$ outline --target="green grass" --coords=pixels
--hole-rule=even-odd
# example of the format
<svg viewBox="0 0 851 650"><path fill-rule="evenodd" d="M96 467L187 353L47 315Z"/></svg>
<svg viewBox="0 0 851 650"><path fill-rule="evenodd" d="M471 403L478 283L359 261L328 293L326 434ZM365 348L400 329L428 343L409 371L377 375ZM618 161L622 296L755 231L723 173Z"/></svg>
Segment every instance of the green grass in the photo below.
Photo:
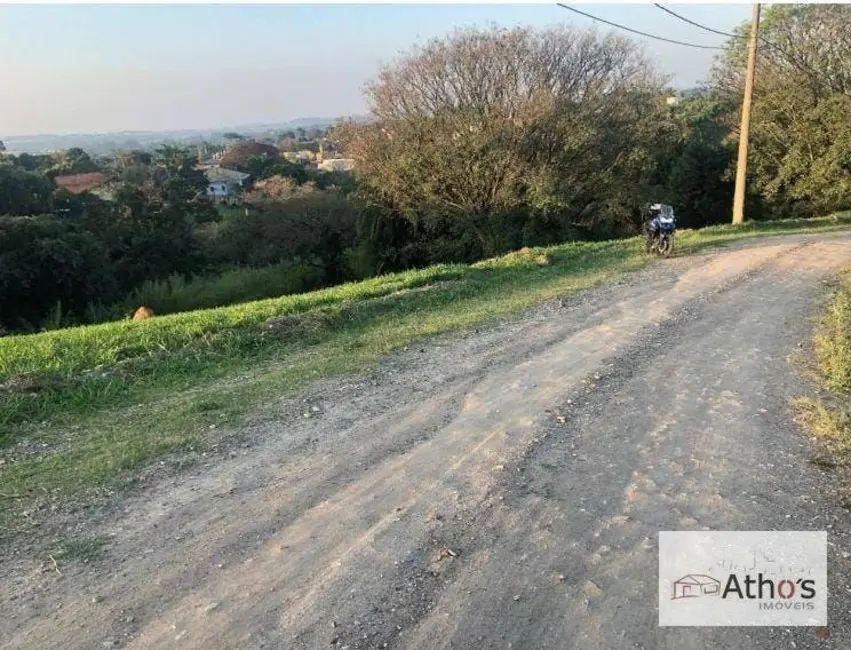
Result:
<svg viewBox="0 0 851 650"><path fill-rule="evenodd" d="M107 539L99 537L86 537L77 539L64 541L57 544L49 553L48 557L57 569L64 564L70 562L92 563L101 559L105 548L108 543Z"/></svg>
<svg viewBox="0 0 851 650"><path fill-rule="evenodd" d="M848 395L851 391L851 270L840 276L838 289L827 307L821 326L814 339L817 359L826 387L833 392Z"/></svg>
<svg viewBox="0 0 851 650"><path fill-rule="evenodd" d="M241 217L245 212L245 206L231 206L224 204L220 204L215 207L223 221Z"/></svg>
<svg viewBox="0 0 851 650"><path fill-rule="evenodd" d="M414 340L466 328L516 314L538 303L593 286L642 267L649 261L638 239L591 243L574 243L516 253L470 265L441 265L311 292L214 309L174 314L139 322L122 321L0 339L0 457L6 461L0 467L0 528L19 523L17 513L88 497L132 483L144 467L170 451L201 450L225 431L234 430L265 401L316 379L358 370ZM804 222L762 223L678 233L679 252L685 254L710 246L753 236L834 230L849 227L851 215Z"/></svg>
<svg viewBox="0 0 851 650"><path fill-rule="evenodd" d="M851 432L851 338L851 270L839 275L837 288L828 303L813 337L816 367L815 375L822 388L818 396L797 399L794 404L799 421L810 434L816 446L812 462L823 469L838 470L838 492L840 500L846 507L851 507Z"/></svg>
<svg viewBox="0 0 851 650"><path fill-rule="evenodd" d="M141 305L149 306L158 314L163 315L181 312L212 308L297 293L323 285L323 274L321 270L306 264L280 264L257 269L253 268L233 269L213 277L198 277L188 281L180 275L175 275L164 281L149 281L134 291L121 305L119 313L131 313Z"/></svg>

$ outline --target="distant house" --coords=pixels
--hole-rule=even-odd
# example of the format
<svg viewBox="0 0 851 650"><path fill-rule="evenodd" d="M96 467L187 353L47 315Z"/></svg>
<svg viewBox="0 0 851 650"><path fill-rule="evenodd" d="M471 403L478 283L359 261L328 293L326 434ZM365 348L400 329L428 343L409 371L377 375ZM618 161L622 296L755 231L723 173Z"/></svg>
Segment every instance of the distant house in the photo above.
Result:
<svg viewBox="0 0 851 650"><path fill-rule="evenodd" d="M331 159L327 159L318 164L317 168L322 171L331 172L351 172L354 168L354 159L334 158Z"/></svg>
<svg viewBox="0 0 851 650"><path fill-rule="evenodd" d="M64 189L72 194L79 194L92 191L106 182L106 178L104 174L98 172L58 176L53 179L57 187Z"/></svg>
<svg viewBox="0 0 851 650"><path fill-rule="evenodd" d="M208 186L206 192L207 196L217 202L226 202L231 203L236 199L241 190L245 189L249 181L250 175L245 173L216 166L211 166L205 170L205 175L208 181Z"/></svg>

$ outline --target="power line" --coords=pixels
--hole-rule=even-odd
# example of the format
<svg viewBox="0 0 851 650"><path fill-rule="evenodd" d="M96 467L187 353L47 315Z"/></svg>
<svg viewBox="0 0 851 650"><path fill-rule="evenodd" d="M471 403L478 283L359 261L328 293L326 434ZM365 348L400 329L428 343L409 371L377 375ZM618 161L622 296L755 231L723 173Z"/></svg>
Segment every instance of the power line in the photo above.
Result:
<svg viewBox="0 0 851 650"><path fill-rule="evenodd" d="M672 39L642 31L598 17L562 3L555 3L560 7L591 19L628 32L657 40L694 48L708 50L726 50L726 47L701 45ZM826 87L835 92L846 92L836 86L833 80L823 73L805 64L796 57L762 36L758 36L759 42L774 50L799 70L810 76L816 81L821 81ZM653 3L656 7L677 18L700 29L730 38L746 40L748 37L718 30L712 28L687 18L657 3Z"/></svg>
<svg viewBox="0 0 851 650"><path fill-rule="evenodd" d="M816 78L820 77L826 84L828 88L834 91L838 90L831 79L821 72L809 66L802 62L796 57L763 36L758 37L759 42L778 52L785 59L801 71ZM717 30L687 18L657 3L653 3L657 8L675 17L684 22L709 32L735 39L748 40L747 36Z"/></svg>
<svg viewBox="0 0 851 650"><path fill-rule="evenodd" d="M582 11L568 5L560 3L555 3L560 7L604 24L642 36L679 45L700 49L713 50L723 50L723 47L701 45L675 40L660 36L648 33L615 23Z"/></svg>
<svg viewBox="0 0 851 650"><path fill-rule="evenodd" d="M680 20L704 30L710 32L727 37L734 38L739 38L747 40L748 37L734 34L714 29L691 20L669 9L658 3L654 3L655 6L661 10L679 19Z"/></svg>

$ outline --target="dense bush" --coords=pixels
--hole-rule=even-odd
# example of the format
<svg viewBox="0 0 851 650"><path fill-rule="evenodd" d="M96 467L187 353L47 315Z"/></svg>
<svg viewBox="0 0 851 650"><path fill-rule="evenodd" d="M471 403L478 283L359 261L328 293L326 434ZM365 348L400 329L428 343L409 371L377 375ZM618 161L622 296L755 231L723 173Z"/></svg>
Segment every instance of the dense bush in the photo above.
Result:
<svg viewBox="0 0 851 650"><path fill-rule="evenodd" d="M146 281L163 279L176 272L190 275L200 265L194 228L195 224L191 218L192 207L183 201L169 201L167 197L146 195L143 190L126 185L116 193L117 208L106 216L112 217L112 222L105 225L102 234L108 247L108 252L120 289L128 291Z"/></svg>
<svg viewBox="0 0 851 650"><path fill-rule="evenodd" d="M212 243L213 249L208 252L209 257L221 264L226 263L257 267L296 260L317 267L330 282L345 279L346 274L341 261L345 250L354 244L356 234L355 223L357 215L353 205L338 192L315 192L294 196L284 201L269 201L246 213L236 214L221 224Z"/></svg>
<svg viewBox="0 0 851 650"><path fill-rule="evenodd" d="M113 300L116 294L115 282L103 248L94 237L50 216L33 217L0 217L0 329L32 330L42 325L49 314L54 314L53 320L68 321L83 317L87 305L94 302ZM58 310L60 318L54 316Z"/></svg>
<svg viewBox="0 0 851 650"><path fill-rule="evenodd" d="M50 212L52 185L50 180L45 176L14 165L4 163L0 158L0 215L14 215L23 216Z"/></svg>
<svg viewBox="0 0 851 650"><path fill-rule="evenodd" d="M257 164L263 161L276 162L279 156L279 152L275 146L254 141L241 141L230 147L221 159L221 165L225 167L234 169L248 173L253 171L257 172Z"/></svg>
<svg viewBox="0 0 851 650"><path fill-rule="evenodd" d="M322 286L325 281L321 269L305 264L278 264L259 268L234 269L212 277L199 276L188 280L183 276L177 274L160 281L148 281L136 289L119 305L107 313L114 318L128 315L140 305L150 306L158 315L227 305L302 292Z"/></svg>

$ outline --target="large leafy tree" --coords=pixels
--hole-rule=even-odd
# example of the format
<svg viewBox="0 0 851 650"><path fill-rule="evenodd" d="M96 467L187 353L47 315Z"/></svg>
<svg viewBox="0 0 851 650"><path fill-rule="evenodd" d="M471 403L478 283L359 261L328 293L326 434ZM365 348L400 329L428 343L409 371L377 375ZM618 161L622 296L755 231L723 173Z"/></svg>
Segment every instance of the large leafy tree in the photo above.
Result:
<svg viewBox="0 0 851 650"><path fill-rule="evenodd" d="M169 183L182 181L168 181L160 193L152 195L144 189L125 184L117 189L115 199L116 208L112 216L113 220L110 229L102 235L107 238L110 246L110 254L118 281L124 290L128 290L147 280L162 279L176 272L188 274L195 270L197 262L197 244L193 228L193 221L184 201L174 197L175 190Z"/></svg>
<svg viewBox="0 0 851 650"><path fill-rule="evenodd" d="M659 201L673 205L677 212L679 222L683 227L692 228L729 221L733 191L730 169L736 151L730 137L728 105L707 93L702 93L682 99L670 108L664 137L658 142L656 190Z"/></svg>
<svg viewBox="0 0 851 650"><path fill-rule="evenodd" d="M0 163L0 215L28 215L48 212L51 208L52 185L50 181L43 175L27 171L18 166L4 161Z"/></svg>
<svg viewBox="0 0 851 650"><path fill-rule="evenodd" d="M775 209L784 213L809 215L851 207L851 85L851 5L830 4L826 5L776 5L766 8L760 29L762 37L758 49L757 72L752 116L749 173L751 184ZM714 88L733 108L741 101L746 40L744 36L750 25L744 24L729 42L724 56L717 62L712 75Z"/></svg>
<svg viewBox="0 0 851 650"><path fill-rule="evenodd" d="M165 145L156 150L153 157L154 175L156 181L161 184L178 179L183 181L199 193L203 192L207 182L203 171L198 169L197 154L190 149Z"/></svg>
<svg viewBox="0 0 851 650"><path fill-rule="evenodd" d="M51 163L51 167L47 172L50 177L61 175L89 173L100 171L98 164L82 148L73 148L48 155Z"/></svg>
<svg viewBox="0 0 851 650"><path fill-rule="evenodd" d="M267 161L271 163L277 160L279 155L278 149L272 145L251 140L247 140L236 143L227 150L220 162L221 166L234 169L248 173L256 171L256 164L258 159L262 161ZM253 163L255 167L252 168Z"/></svg>
<svg viewBox="0 0 851 650"><path fill-rule="evenodd" d="M629 40L561 27L540 31L524 28L457 31L447 38L433 40L385 68L366 91L374 120L366 125L351 123L335 128L335 137L355 162L365 201L402 216L419 227L454 230L461 239L469 233L477 244L476 254L491 254L518 241L505 235L520 228L531 213L566 230L572 227L620 227L631 222L635 193L654 160L649 150L659 130L662 82L636 45Z"/></svg>
<svg viewBox="0 0 851 650"><path fill-rule="evenodd" d="M140 185L150 180L151 176L151 168L153 157L150 153L136 150L124 150L116 153L113 157L108 166L108 171L112 180L118 182L128 182L133 184Z"/></svg>
<svg viewBox="0 0 851 650"><path fill-rule="evenodd" d="M82 232L69 223L57 220L49 216L33 217L0 217L0 329L26 329L37 328L47 312L60 305L63 315L81 317L87 305L96 302L109 302L116 298L114 281L103 248L92 235Z"/></svg>

